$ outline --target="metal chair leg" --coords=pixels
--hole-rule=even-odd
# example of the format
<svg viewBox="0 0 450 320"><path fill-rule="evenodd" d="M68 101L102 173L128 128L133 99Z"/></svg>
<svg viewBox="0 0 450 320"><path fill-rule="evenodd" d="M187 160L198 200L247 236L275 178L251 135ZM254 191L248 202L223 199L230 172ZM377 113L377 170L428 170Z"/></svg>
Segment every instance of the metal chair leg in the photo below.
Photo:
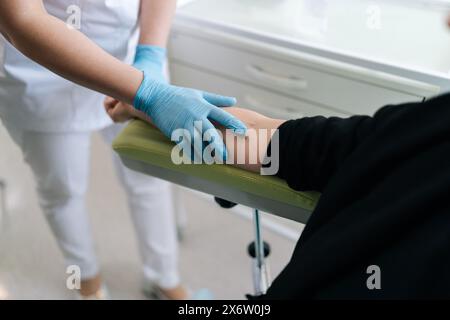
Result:
<svg viewBox="0 0 450 320"><path fill-rule="evenodd" d="M267 263L266 258L270 255L271 251L270 245L263 240L262 233L262 227L260 213L258 209L254 209L253 214L253 222L255 238L255 241L250 244L248 248L248 253L253 261L252 271L255 296L264 295L267 291L271 284L270 271L269 266ZM225 209L230 209L236 206L238 204L222 199L215 197L215 202Z"/></svg>
<svg viewBox="0 0 450 320"><path fill-rule="evenodd" d="M270 277L270 271L266 259L270 254L270 246L263 241L261 230L260 211L254 208L253 220L255 236L255 240L254 244L251 244L249 248L249 253L253 258L253 279L254 283L255 295L257 296L265 294L270 286L271 282Z"/></svg>

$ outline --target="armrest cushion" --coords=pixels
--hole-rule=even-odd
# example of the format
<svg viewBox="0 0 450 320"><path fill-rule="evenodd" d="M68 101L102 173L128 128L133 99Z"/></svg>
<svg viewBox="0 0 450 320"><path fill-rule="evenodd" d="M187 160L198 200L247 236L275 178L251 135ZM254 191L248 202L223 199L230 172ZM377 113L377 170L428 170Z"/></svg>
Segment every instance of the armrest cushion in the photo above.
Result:
<svg viewBox="0 0 450 320"><path fill-rule="evenodd" d="M144 122L139 120L135 120L130 123L116 139L113 144L113 148L120 156L143 162L154 166L192 176L214 182L245 192L261 197L266 198L284 203L310 211L314 210L320 195L314 192L297 192L289 188L286 182L276 177L263 176L227 165L175 165L171 160L171 154L174 144L162 134L159 130Z"/></svg>

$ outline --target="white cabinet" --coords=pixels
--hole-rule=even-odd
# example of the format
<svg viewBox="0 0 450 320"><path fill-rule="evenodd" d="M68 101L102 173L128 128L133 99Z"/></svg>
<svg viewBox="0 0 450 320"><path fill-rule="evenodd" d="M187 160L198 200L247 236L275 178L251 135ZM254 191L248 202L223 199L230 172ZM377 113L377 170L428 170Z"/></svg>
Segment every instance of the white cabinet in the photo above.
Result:
<svg viewBox="0 0 450 320"><path fill-rule="evenodd" d="M306 45L296 47L288 41L283 43L276 41L276 37L263 37L243 27L204 20L200 9L197 17L188 4L185 15L182 7L178 14L169 46L172 80L175 84L203 89L237 97L239 101L239 106L253 109L269 116L285 118L295 118L312 115L333 115L372 114L384 105L413 101L419 101L439 93L442 89L439 82L427 81L422 77L414 77L409 73L388 72L389 68L379 69L366 64L356 63L361 61L355 58L355 63L349 63L349 56L342 59L332 54L312 54ZM223 11L227 8L237 10L239 6L249 5L252 1L241 2L220 2ZM203 0L194 1L196 8L202 8L211 2Z"/></svg>
<svg viewBox="0 0 450 320"><path fill-rule="evenodd" d="M209 72L201 71L195 68L176 63L172 63L171 68L176 74L176 82L178 85L199 88L203 90L210 91L225 95L233 95L239 100L239 106L254 110L271 117L282 119L288 119L319 115L332 116L346 116L346 114L341 112L328 109L297 99L290 98L285 95L270 91L263 88L243 83Z"/></svg>

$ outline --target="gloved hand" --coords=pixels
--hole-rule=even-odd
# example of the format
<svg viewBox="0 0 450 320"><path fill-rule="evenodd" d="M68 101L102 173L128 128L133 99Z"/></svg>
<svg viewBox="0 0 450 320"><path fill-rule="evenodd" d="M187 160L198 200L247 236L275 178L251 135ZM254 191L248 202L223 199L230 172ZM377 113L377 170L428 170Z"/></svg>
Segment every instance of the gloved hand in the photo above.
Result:
<svg viewBox="0 0 450 320"><path fill-rule="evenodd" d="M136 69L140 70L146 73L148 77L149 77L157 81L168 83L164 73L164 65L166 58L166 54L167 50L161 47L148 45L138 45L136 49L136 53L133 65Z"/></svg>
<svg viewBox="0 0 450 320"><path fill-rule="evenodd" d="M185 129L190 133L189 139L201 139L207 130L211 134L212 141L209 141L216 153L216 157L220 155L226 160L227 154L222 138L218 133L210 120L214 121L228 129L232 129L237 135L244 135L247 130L245 124L220 108L218 107L229 107L236 104L236 99L201 91L174 86L154 80L144 72L144 79L138 91L134 100L134 107L149 116L154 124L168 137L171 138L173 132L178 129ZM197 155L202 154L204 150L199 150L198 146L194 145L195 151ZM196 121L200 121L202 125L201 132L195 126Z"/></svg>

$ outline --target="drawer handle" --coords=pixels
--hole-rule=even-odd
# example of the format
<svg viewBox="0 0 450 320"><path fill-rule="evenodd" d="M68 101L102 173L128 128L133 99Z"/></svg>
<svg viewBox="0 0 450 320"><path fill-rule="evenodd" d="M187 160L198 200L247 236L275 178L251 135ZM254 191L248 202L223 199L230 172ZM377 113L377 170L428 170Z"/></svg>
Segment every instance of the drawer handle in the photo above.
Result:
<svg viewBox="0 0 450 320"><path fill-rule="evenodd" d="M276 85L283 88L292 89L306 90L308 87L308 83L305 79L297 77L287 77L278 75L270 72L258 66L252 65L248 65L246 68L247 73L252 77L257 80L259 80L269 84Z"/></svg>
<svg viewBox="0 0 450 320"><path fill-rule="evenodd" d="M287 119L291 119L295 117L302 118L305 116L302 114L297 110L295 110L291 108L275 108L271 106L262 103L257 99L254 97L250 95L245 95L244 99L246 104L254 110L259 112L266 113L276 114L280 115L283 114L283 116Z"/></svg>

